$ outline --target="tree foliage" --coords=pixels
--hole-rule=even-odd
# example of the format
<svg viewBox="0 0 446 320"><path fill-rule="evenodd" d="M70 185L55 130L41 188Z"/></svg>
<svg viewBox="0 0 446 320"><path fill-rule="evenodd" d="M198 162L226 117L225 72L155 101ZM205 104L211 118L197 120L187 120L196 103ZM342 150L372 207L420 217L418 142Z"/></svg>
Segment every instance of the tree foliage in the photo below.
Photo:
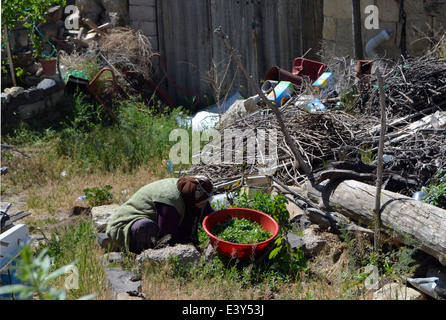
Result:
<svg viewBox="0 0 446 320"><path fill-rule="evenodd" d="M35 27L40 23L45 21L45 14L48 13L49 8L55 5L65 6L66 2L65 0L1 0L1 9L2 23L6 23L9 30L13 29L19 22L23 22L24 27L26 28L31 41L35 49L35 55L37 56L41 54L42 48L41 42L39 36L35 31Z"/></svg>

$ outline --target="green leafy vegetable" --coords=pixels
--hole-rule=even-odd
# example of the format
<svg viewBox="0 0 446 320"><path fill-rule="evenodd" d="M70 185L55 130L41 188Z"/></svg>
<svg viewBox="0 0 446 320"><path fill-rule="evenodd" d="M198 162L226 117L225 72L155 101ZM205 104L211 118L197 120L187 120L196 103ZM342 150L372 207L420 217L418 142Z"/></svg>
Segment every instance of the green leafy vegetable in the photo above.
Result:
<svg viewBox="0 0 446 320"><path fill-rule="evenodd" d="M227 220L223 223L219 223L211 230L212 234L225 241L241 244L250 244L262 242L268 240L272 236L271 232L262 228L262 226L255 222L249 220L245 218L240 218L234 217Z"/></svg>

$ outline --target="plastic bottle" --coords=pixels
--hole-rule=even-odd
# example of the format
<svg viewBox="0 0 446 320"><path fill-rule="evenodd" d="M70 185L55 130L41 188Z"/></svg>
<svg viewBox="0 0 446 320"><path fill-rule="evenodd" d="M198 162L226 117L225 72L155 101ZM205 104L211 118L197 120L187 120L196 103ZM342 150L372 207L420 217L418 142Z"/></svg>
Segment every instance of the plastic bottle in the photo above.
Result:
<svg viewBox="0 0 446 320"><path fill-rule="evenodd" d="M75 202L80 203L87 201L86 200L86 196L84 196L86 195L82 196L76 199Z"/></svg>

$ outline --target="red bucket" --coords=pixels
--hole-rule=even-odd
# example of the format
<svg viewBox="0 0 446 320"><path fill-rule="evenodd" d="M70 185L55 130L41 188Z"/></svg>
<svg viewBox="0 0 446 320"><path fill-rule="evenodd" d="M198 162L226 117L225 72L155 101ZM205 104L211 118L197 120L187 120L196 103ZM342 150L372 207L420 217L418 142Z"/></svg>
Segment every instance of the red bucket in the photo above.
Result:
<svg viewBox="0 0 446 320"><path fill-rule="evenodd" d="M227 256L231 256L241 258L245 258L254 257L263 253L268 246L276 237L279 231L279 226L276 220L267 214L259 211L243 208L230 208L214 212L205 218L203 222L203 226L204 230L209 237L211 245L220 253ZM251 244L241 244L225 241L220 239L211 233L211 230L219 223L223 223L227 220L234 217L241 218L245 218L257 223L262 226L265 230L270 231L273 235L267 240L259 243Z"/></svg>

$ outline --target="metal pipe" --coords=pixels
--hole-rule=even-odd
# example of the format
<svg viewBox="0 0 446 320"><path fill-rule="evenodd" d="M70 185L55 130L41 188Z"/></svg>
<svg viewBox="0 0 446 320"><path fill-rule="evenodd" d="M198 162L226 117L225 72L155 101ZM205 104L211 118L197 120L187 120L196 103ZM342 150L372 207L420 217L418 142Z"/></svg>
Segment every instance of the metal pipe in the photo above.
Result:
<svg viewBox="0 0 446 320"><path fill-rule="evenodd" d="M365 48L366 53L370 58L374 58L378 55L375 50L376 48L384 42L388 40L392 37L393 33L393 29L384 29L386 30L382 30L379 34L368 41Z"/></svg>

